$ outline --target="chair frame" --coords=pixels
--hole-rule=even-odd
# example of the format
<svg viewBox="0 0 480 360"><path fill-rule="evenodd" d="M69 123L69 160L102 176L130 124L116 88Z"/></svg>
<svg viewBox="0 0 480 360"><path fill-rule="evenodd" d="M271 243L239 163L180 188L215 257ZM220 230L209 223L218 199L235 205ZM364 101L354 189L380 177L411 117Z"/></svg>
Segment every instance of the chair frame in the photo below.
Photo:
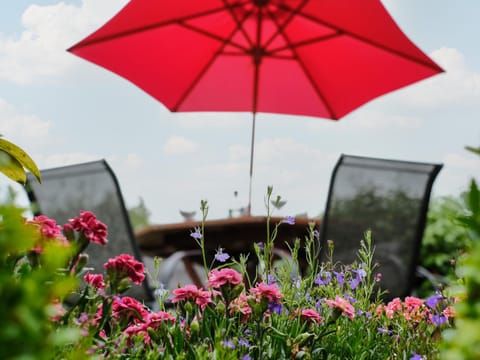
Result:
<svg viewBox="0 0 480 360"><path fill-rule="evenodd" d="M429 174L428 181L424 189L421 208L419 212L418 224L415 230L415 237L412 245L414 249L413 254L413 264L418 264L420 255L421 245L425 227L432 187L435 180L443 165L438 163L431 163L397 160L342 154L336 164L332 173L329 185L329 190L323 220L320 226L320 259L324 256L328 248L326 236L329 225L330 210L332 204L334 187L338 172L344 162L349 159L358 160L367 160L382 163L383 166L367 165L362 165L362 168L368 167L371 168L385 168L385 165L390 165L393 167L396 165L418 165L431 166L431 170ZM411 266L407 273L408 275L406 287L411 294L414 283L415 276L417 272L416 266ZM360 166L350 164L347 166ZM404 294L405 296L410 294Z"/></svg>
<svg viewBox="0 0 480 360"><path fill-rule="evenodd" d="M105 159L94 161L41 170L42 179L55 178L61 178L60 173L66 170L70 170L72 175L74 169L78 168L78 174L84 175L90 173L95 174L106 170L106 172L113 182L115 189L115 194L120 205L119 211L126 228L132 254L138 261L142 261L142 256L138 247L132 225L131 224L130 219L122 194L118 180L112 169ZM32 211L34 215L42 215L42 210L41 205L38 201L31 183L38 180L30 172L27 176L27 182L26 187L27 195L33 207ZM148 277L146 277L142 284L147 297L145 300L149 302L154 300L152 289L149 284ZM94 170L86 171L81 169L82 166L91 166L93 165L97 165L99 170Z"/></svg>

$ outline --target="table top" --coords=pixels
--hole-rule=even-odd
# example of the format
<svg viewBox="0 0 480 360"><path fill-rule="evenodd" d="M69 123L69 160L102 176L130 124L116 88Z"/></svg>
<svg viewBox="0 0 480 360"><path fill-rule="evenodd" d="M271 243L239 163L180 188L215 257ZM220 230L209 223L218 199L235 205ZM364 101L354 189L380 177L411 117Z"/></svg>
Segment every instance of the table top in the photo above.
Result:
<svg viewBox="0 0 480 360"><path fill-rule="evenodd" d="M222 247L228 252L247 252L253 249L253 243L266 242L267 230L267 216L244 216L230 218L207 220L204 225L205 247L212 250ZM178 223L151 225L137 232L136 237L141 251L149 255L162 256L168 256L176 251L194 249L198 248L196 241L190 235L195 228L202 225L202 221L186 221ZM286 242L293 244L295 238L305 239L309 232L309 224L313 223L317 228L320 223L319 219L299 217L295 219L295 225L284 223L280 224L275 242L276 246L284 247ZM270 217L270 229L272 229L285 218Z"/></svg>

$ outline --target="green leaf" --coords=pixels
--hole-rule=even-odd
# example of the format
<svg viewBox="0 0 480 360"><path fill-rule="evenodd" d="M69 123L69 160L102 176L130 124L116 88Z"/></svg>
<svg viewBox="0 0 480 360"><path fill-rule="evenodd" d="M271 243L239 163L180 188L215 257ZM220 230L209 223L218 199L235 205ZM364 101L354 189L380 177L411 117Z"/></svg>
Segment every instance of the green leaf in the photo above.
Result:
<svg viewBox="0 0 480 360"><path fill-rule="evenodd" d="M0 165L0 171L5 175L11 179L15 181L20 183L25 184L26 180L26 173L23 167L19 161L11 156L7 153L1 150L0 151L0 159L1 157Z"/></svg>
<svg viewBox="0 0 480 360"><path fill-rule="evenodd" d="M469 147L471 146L466 146L465 149L476 154L480 155L480 146L479 148Z"/></svg>
<svg viewBox="0 0 480 360"><path fill-rule="evenodd" d="M472 179L470 185L470 190L468 194L468 205L473 214L478 214L480 211L480 192L475 180Z"/></svg>
<svg viewBox="0 0 480 360"><path fill-rule="evenodd" d="M40 172L36 164L26 152L19 147L12 143L0 137L0 151L7 154L11 157L16 160L17 164L14 166L18 167L18 162L22 169L24 168L32 172L39 182L41 182L41 177ZM26 180L26 176L23 182L23 184ZM7 173L6 175L10 177Z"/></svg>

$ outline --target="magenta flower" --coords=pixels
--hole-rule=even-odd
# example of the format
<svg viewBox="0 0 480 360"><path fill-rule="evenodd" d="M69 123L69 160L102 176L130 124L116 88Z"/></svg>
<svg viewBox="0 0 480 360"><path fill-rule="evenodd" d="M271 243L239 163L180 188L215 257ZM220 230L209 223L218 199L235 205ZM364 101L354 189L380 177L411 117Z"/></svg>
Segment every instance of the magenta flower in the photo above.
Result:
<svg viewBox="0 0 480 360"><path fill-rule="evenodd" d="M148 312L140 302L133 298L126 296L122 298L115 296L112 306L113 313L112 313L115 318L123 318L128 320L128 322L142 322L144 318L148 315Z"/></svg>
<svg viewBox="0 0 480 360"><path fill-rule="evenodd" d="M84 279L85 283L97 289L102 290L105 288L105 284L104 280L103 275L99 274L92 274L89 272L87 272L84 277Z"/></svg>
<svg viewBox="0 0 480 360"><path fill-rule="evenodd" d="M40 233L47 238L53 239L51 238L63 237L61 230L61 226L57 225L56 221L48 217L43 215L38 215L40 216L35 216L30 222L30 223L38 225L40 228Z"/></svg>
<svg viewBox="0 0 480 360"><path fill-rule="evenodd" d="M219 288L223 285L227 284L236 285L242 282L242 275L236 271L229 268L225 268L220 270L215 269L210 272L207 287Z"/></svg>
<svg viewBox="0 0 480 360"><path fill-rule="evenodd" d="M173 303L184 301L192 301L196 303L203 310L208 304L212 302L211 297L211 293L198 288L194 285L187 285L187 286L173 290L174 299L173 297L172 302Z"/></svg>
<svg viewBox="0 0 480 360"><path fill-rule="evenodd" d="M97 243L101 245L106 245L108 232L107 227L104 223L100 222L92 212L88 211L80 211L80 216L69 220L73 229L81 233L88 239L92 242Z"/></svg>
<svg viewBox="0 0 480 360"><path fill-rule="evenodd" d="M115 279L122 279L127 277L134 283L138 285L142 283L145 278L144 270L144 266L142 262L137 261L134 257L128 254L122 254L112 259L109 259L104 265L104 267L107 271L110 276Z"/></svg>

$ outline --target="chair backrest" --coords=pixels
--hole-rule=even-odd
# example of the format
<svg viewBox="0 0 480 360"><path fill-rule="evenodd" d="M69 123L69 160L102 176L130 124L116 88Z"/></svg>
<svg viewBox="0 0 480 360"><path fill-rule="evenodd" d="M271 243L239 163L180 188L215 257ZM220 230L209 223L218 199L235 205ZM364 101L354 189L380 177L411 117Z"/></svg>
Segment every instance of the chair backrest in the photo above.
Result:
<svg viewBox="0 0 480 360"><path fill-rule="evenodd" d="M89 256L88 266L94 268L97 273L103 273L103 265L108 259L123 253L130 254L141 262L141 257L117 179L112 170L105 160L91 162L49 169L41 170L42 183L40 183L29 173L27 180L27 192L35 215L42 214L56 220L58 224L64 224L71 218L79 215L80 210L92 211L100 221L104 222L108 228L108 244L104 246L90 244L85 251ZM146 278L143 286L134 286L126 294L147 301L152 301L152 296Z"/></svg>
<svg viewBox="0 0 480 360"><path fill-rule="evenodd" d="M434 164L341 155L333 171L324 218L320 227L321 259L325 261L328 253L327 240L333 240L334 244L333 260L346 264L358 260L357 251L366 231L371 230L375 253L374 260L380 264L378 271L383 275L379 286L388 292L385 299L409 295L412 290L426 219L432 185L443 165Z"/></svg>

